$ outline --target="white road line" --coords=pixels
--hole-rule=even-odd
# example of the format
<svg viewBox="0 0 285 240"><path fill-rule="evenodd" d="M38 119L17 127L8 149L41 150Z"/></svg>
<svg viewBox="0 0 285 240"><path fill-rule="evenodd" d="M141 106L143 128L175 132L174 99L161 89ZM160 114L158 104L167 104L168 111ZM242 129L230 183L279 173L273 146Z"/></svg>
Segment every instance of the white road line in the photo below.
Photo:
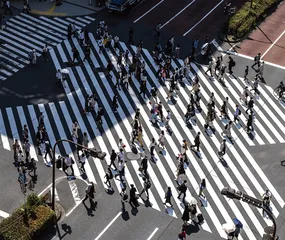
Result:
<svg viewBox="0 0 285 240"><path fill-rule="evenodd" d="M6 108L7 117L8 117L10 125L12 136L12 138L17 139L19 144L21 147L22 148L23 148L23 144L22 146L20 138L18 131L14 116L12 109L13 108L7 107L9 108Z"/></svg>
<svg viewBox="0 0 285 240"><path fill-rule="evenodd" d="M66 54L63 54L64 51L61 44L58 44L57 47L58 52L59 52L63 62L65 63L69 61L68 60L65 55Z"/></svg>
<svg viewBox="0 0 285 240"><path fill-rule="evenodd" d="M55 188L55 201L58 202L60 201L57 191L56 186ZM52 196L52 185L50 188L51 198Z"/></svg>
<svg viewBox="0 0 285 240"><path fill-rule="evenodd" d="M50 24L52 24L56 26L65 30L68 28L66 26L59 23L60 22L55 21L43 16L40 16L39 18L49 23Z"/></svg>
<svg viewBox="0 0 285 240"><path fill-rule="evenodd" d="M74 19L68 18L64 19L67 20L71 22L72 23L74 23L80 26L82 27L80 28L83 28L87 25L85 24L84 24Z"/></svg>
<svg viewBox="0 0 285 240"><path fill-rule="evenodd" d="M90 24L91 22L85 19L80 17L76 17L76 19L86 24Z"/></svg>
<svg viewBox="0 0 285 240"><path fill-rule="evenodd" d="M1 54L0 53L0 57L8 60L8 62L14 64L12 65L16 66L20 68L24 68L25 66L16 61L13 60ZM12 69L13 67L12 71L15 71L13 70L14 68L13 66ZM18 69L15 70L18 71Z"/></svg>
<svg viewBox="0 0 285 240"><path fill-rule="evenodd" d="M0 215L1 217L6 218L10 216L10 214L1 210L0 211Z"/></svg>
<svg viewBox="0 0 285 240"><path fill-rule="evenodd" d="M21 126L27 125L27 127L29 126L27 122L23 108L21 106L17 106L18 115L21 123ZM30 147L30 157L35 159L37 162L38 160L37 154L33 143L31 140L31 132L29 129L29 142L31 146Z"/></svg>
<svg viewBox="0 0 285 240"><path fill-rule="evenodd" d="M151 239L155 234L158 230L158 228L155 228L153 232L151 234L147 240L151 240Z"/></svg>
<svg viewBox="0 0 285 240"><path fill-rule="evenodd" d="M68 183L70 187L73 197L74 200L76 205L79 205L81 202L81 200L77 186L74 180L70 180L69 182L68 180Z"/></svg>
<svg viewBox="0 0 285 240"><path fill-rule="evenodd" d="M91 21L95 21L96 19L89 16L84 16L85 18L91 20Z"/></svg>
<svg viewBox="0 0 285 240"><path fill-rule="evenodd" d="M267 51L271 51L270 50L283 35L284 35L285 31L285 29L280 36L274 41L266 51L262 54L261 59L269 52Z"/></svg>
<svg viewBox="0 0 285 240"><path fill-rule="evenodd" d="M155 8L163 2L165 1L163 0L162 0L154 6L146 12L141 16L134 21L133 23L135 23L145 16Z"/></svg>
<svg viewBox="0 0 285 240"><path fill-rule="evenodd" d="M190 32L198 25L210 14L223 2L225 1L223 0L222 0L212 9L210 10L212 11L210 11L199 21L191 28L186 32L182 35L185 36Z"/></svg>
<svg viewBox="0 0 285 240"><path fill-rule="evenodd" d="M180 11L165 23L160 27L163 28L165 26L171 21L175 18L185 10L197 0L192 0L191 2Z"/></svg>
<svg viewBox="0 0 285 240"><path fill-rule="evenodd" d="M55 20L64 24L67 25L66 28L70 23L71 25L71 23L60 18L55 17L54 20ZM81 29L81 27L75 24L74 24L76 28L77 29Z"/></svg>
<svg viewBox="0 0 285 240"><path fill-rule="evenodd" d="M65 102L61 101L59 103L60 106L68 126L72 126L74 120L72 121L67 108ZM86 174L90 182L92 182L96 184L96 181L88 160L87 160L84 167L86 171ZM85 125L81 117L81 115L74 115L77 117L76 120L77 120L82 131L83 132L87 132ZM94 148L92 141L89 141L89 146L88 147ZM73 111L76 107L76 105L72 105L72 106ZM90 136L87 138L90 139Z"/></svg>
<svg viewBox="0 0 285 240"><path fill-rule="evenodd" d="M96 240L98 240L108 229L116 220L122 213L123 212L119 212L114 218L104 229L95 239Z"/></svg>
<svg viewBox="0 0 285 240"><path fill-rule="evenodd" d="M7 150L11 151L10 144L9 146L9 141L6 130L3 117L1 109L0 110L0 132L3 148Z"/></svg>

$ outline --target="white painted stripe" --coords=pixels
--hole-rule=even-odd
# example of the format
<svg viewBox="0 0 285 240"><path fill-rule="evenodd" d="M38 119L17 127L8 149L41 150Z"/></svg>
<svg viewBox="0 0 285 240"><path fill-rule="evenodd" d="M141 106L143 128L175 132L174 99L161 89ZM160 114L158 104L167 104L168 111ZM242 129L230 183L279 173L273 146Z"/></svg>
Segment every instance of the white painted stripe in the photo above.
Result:
<svg viewBox="0 0 285 240"><path fill-rule="evenodd" d="M72 60L73 58L73 57L71 53L72 53L72 48L68 40L65 40L64 43L71 58ZM76 58L74 62L76 62L74 63L78 62ZM82 59L81 56L80 58Z"/></svg>
<svg viewBox="0 0 285 240"><path fill-rule="evenodd" d="M0 75L0 80L4 81L5 80L8 78L1 76Z"/></svg>
<svg viewBox="0 0 285 240"><path fill-rule="evenodd" d="M19 41L20 43L30 47L30 50L34 49L40 52L43 50L39 47L27 41L23 41L22 39L17 37L12 34L9 33L5 31L2 31L2 34L5 35L11 39L13 39Z"/></svg>
<svg viewBox="0 0 285 240"><path fill-rule="evenodd" d="M242 156L241 158L232 144L228 149L232 152L236 159L236 162L238 162L249 178L250 178L254 185L258 187L259 185L254 176L250 171L247 166L244 162ZM247 194L251 195L251 196L255 197L254 193L251 190L233 163L231 158L229 158L227 154L224 157L226 161L229 165L233 172L236 176L240 183L244 188ZM259 231L262 235L263 229L262 227L259 223L257 219L253 215L253 220L255 220L255 226L258 226ZM215 136L212 136L211 138L215 144L218 150L220 144L218 140ZM222 132L222 130L219 125L219 124L215 122L214 125L217 132ZM186 99L188 98L186 93L184 89L180 89L180 91L184 98ZM203 117L199 114L196 115L201 124L204 120ZM207 111L207 107L201 101L201 106L203 110L203 111ZM233 136L235 140L238 137L234 131ZM204 97L209 99L209 96L205 93ZM265 219L266 223L268 224L271 222L267 219ZM196 128L196 131L200 131L199 130L196 125L194 128ZM205 141L202 141L204 144L207 140L206 138ZM187 88L190 90L189 86L187 84ZM206 146L206 149L209 149L209 146ZM211 156L213 156L214 152L212 152ZM176 64L174 67L177 68ZM219 164L221 164L220 161ZM216 202L216 200L213 201ZM252 216L249 217L252 218ZM208 190L208 185L207 188Z"/></svg>
<svg viewBox="0 0 285 240"><path fill-rule="evenodd" d="M18 67L21 68L25 67L25 66L7 57L1 54L0 53L0 57L8 60L8 62L13 64ZM18 71L18 69L15 70Z"/></svg>
<svg viewBox="0 0 285 240"><path fill-rule="evenodd" d="M69 184L72 195L75 202L75 205L78 206L81 202L81 200L77 186L74 180L70 180L69 182L68 180L68 184Z"/></svg>
<svg viewBox="0 0 285 240"><path fill-rule="evenodd" d="M263 126L258 119L259 118L255 118L255 121L254 121L256 125L260 130L261 132L268 141L270 144L274 144L275 142L270 135ZM264 115L259 108L257 104L255 104L254 107L254 111L255 115L261 114L260 115L262 120L269 126L270 124L266 117ZM227 74L228 76L232 81L239 91L242 92L243 90L243 89L238 83L236 80ZM275 133L276 131L275 129L275 131L273 130Z"/></svg>
<svg viewBox="0 0 285 240"><path fill-rule="evenodd" d="M28 126L24 111L22 107L21 106L17 106L18 115L21 123L21 126L24 126L26 124L28 128L30 127ZM38 161L37 153L36 153L34 145L31 138L31 131L29 130L29 142L31 146L30 149L30 157L33 158L37 161Z"/></svg>
<svg viewBox="0 0 285 240"><path fill-rule="evenodd" d="M20 49L14 48L14 47L7 44L4 44L1 46L9 49L19 54L20 55L24 56L26 58L25 60L23 57L22 59L26 62L24 63L28 64L31 62L27 60L26 60L28 58L28 53L18 50Z"/></svg>
<svg viewBox="0 0 285 240"><path fill-rule="evenodd" d="M197 0L193 0L181 10L170 19L165 23L160 27L163 28L165 26L180 14L185 10Z"/></svg>
<svg viewBox="0 0 285 240"><path fill-rule="evenodd" d="M1 62L2 66L5 67L8 71L13 72L12 74L19 71L19 69L17 69L12 66L7 64L8 63Z"/></svg>
<svg viewBox="0 0 285 240"><path fill-rule="evenodd" d="M19 37L26 39L31 42L43 47L45 46L45 43L44 43L40 41L34 40L36 39L32 37L28 37L30 36L26 34L22 34L22 33L18 31L8 27L9 28L5 29L5 31L8 30L10 32L15 34L15 36L19 36ZM23 39L22 40L22 42L26 42L26 40L23 41Z"/></svg>
<svg viewBox="0 0 285 240"><path fill-rule="evenodd" d="M261 86L259 88L260 93L265 97L265 98L269 103L272 108L273 106L273 108L281 118L284 114L277 105L278 102L275 98L274 101L272 99L266 92L263 88L263 86L268 89L271 93L273 93L273 89L269 86L265 85ZM270 112L272 113L270 115L274 118L276 118L274 113ZM282 132L284 133L284 128L283 126ZM281 122L277 119L277 122L278 120L281 124ZM274 121L276 121L275 119ZM284 119L283 120L284 122Z"/></svg>
<svg viewBox="0 0 285 240"><path fill-rule="evenodd" d="M65 30L66 32L67 30L67 29L65 25L63 25L56 21L53 21L53 20L43 16L40 16L39 18L46 22L48 22L48 23L56 26Z"/></svg>
<svg viewBox="0 0 285 240"><path fill-rule="evenodd" d="M43 104L38 104L38 106L41 113L42 111L45 117L44 122L44 123L46 131L49 141L52 147L56 142L56 140L49 120L49 116L45 114L46 112L46 110ZM31 114L31 118L33 115L33 119L36 119L32 122L36 122L33 124L35 128L36 127L35 131L37 131L38 122L34 109L32 105L28 105L28 109L30 114ZM43 157L44 162L48 165L52 165L51 162L52 159L49 159L49 157L45 160ZM55 158L57 159L58 157L62 155L62 154L59 153L59 148L56 148Z"/></svg>
<svg viewBox="0 0 285 240"><path fill-rule="evenodd" d="M81 28L83 28L87 25L74 19L68 18L64 19L67 20L72 23L76 23L74 24L81 26Z"/></svg>
<svg viewBox="0 0 285 240"><path fill-rule="evenodd" d="M28 34L33 36L36 35L40 35L46 38L46 41L51 42L49 39L51 39L57 43L61 41L63 39L57 38L51 35L53 35L58 36L60 34L54 33L50 33L48 29L46 28L40 27L42 26L37 26L37 28L31 27L30 25L26 24L23 23L21 19L16 19L17 15L16 17L10 19L9 21L12 22L12 25L15 29L16 25L18 25L22 27L22 32L24 28L24 30L27 31L29 30ZM42 31L38 29L46 30L44 31ZM30 22L28 21L27 21L28 23Z"/></svg>
<svg viewBox="0 0 285 240"><path fill-rule="evenodd" d="M0 69L0 73L1 72L6 75L8 76L12 76L13 74L9 72L4 69Z"/></svg>
<svg viewBox="0 0 285 240"><path fill-rule="evenodd" d="M64 116L67 123L67 126L72 126L74 120L72 121L65 103L66 102L60 101L59 104L63 113L63 117ZM90 182L97 183L95 179L94 175L90 166L89 161L86 161L84 167L86 171L86 174ZM87 132L86 128L80 114L78 115L74 115L77 117L76 119L78 122L81 129L83 127L82 131ZM89 140L89 145L91 146L87 146L93 148L94 146L92 142L90 141ZM72 109L76 107L76 105L72 105ZM89 138L90 139L90 135Z"/></svg>
<svg viewBox="0 0 285 240"><path fill-rule="evenodd" d="M119 212L115 217L104 229L95 239L96 240L98 240L108 229L116 220L122 213L123 212Z"/></svg>
<svg viewBox="0 0 285 240"><path fill-rule="evenodd" d="M1 109L0 110L0 134L2 142L2 145L4 149L11 151L10 145L9 144L9 140L7 135L6 128L5 126L3 117Z"/></svg>
<svg viewBox="0 0 285 240"><path fill-rule="evenodd" d="M4 218L8 218L10 215L10 214L1 210L0 211L0 216Z"/></svg>
<svg viewBox="0 0 285 240"><path fill-rule="evenodd" d="M13 23L7 22L7 24L8 26L14 28L12 29L17 29L17 30L22 32L28 36L39 39L40 40L45 43L50 41L47 40L47 39L39 35L38 36L38 32L35 33L30 31L31 30L27 30L22 27L19 27L17 26ZM58 44L53 42L50 44L54 45Z"/></svg>
<svg viewBox="0 0 285 240"><path fill-rule="evenodd" d="M8 117L10 125L12 136L13 139L18 139L18 142L22 149L23 144L22 146L20 138L18 131L14 116L12 109L13 108L7 107L9 108L6 108L7 117Z"/></svg>
<svg viewBox="0 0 285 240"><path fill-rule="evenodd" d="M153 188L148 189L149 197L149 201L152 206L152 208L157 209L159 212L160 210L160 209L152 192L152 190L155 186L156 187L154 183L152 184ZM139 165L137 161L131 161L131 162L136 173L139 173L138 172ZM138 176L138 178L141 184L140 189L138 189L139 193L143 188L143 184L144 185L142 178L137 174ZM144 198L145 200L146 195L142 197ZM148 165L150 166L150 162ZM144 194L146 194L145 192ZM152 177L151 178L152 180Z"/></svg>
<svg viewBox="0 0 285 240"><path fill-rule="evenodd" d="M18 15L18 16L13 17L19 20L19 21L24 22L32 26L36 26L37 28L42 29L42 30L47 32L52 35L56 36L62 39L66 37L66 35L53 30L54 29L51 29L46 26L42 26L38 24L35 24L35 23L28 20Z"/></svg>
<svg viewBox="0 0 285 240"><path fill-rule="evenodd" d="M81 22L86 24L90 24L91 22L85 19L80 17L76 17L77 20Z"/></svg>
<svg viewBox="0 0 285 240"><path fill-rule="evenodd" d="M8 47L6 46L8 45L5 44L1 45L0 51L5 54L15 59L17 59L17 61L19 61L25 64L29 64L29 61L26 60L13 53L12 52L7 50L4 48L2 47ZM27 56L27 54L24 55Z"/></svg>
<svg viewBox="0 0 285 240"><path fill-rule="evenodd" d="M57 47L57 49L62 59L62 60L64 63L68 62L68 61L64 53L64 51L61 44L58 44Z"/></svg>
<svg viewBox="0 0 285 240"><path fill-rule="evenodd" d="M270 46L263 54L262 53L261 60L270 50L277 42L284 34L285 33L285 29L278 37Z"/></svg>
<svg viewBox="0 0 285 240"><path fill-rule="evenodd" d="M182 214L184 210L180 202L177 198L178 194L175 187L169 177L161 161L157 161L156 164L168 186L171 187L172 191L173 197ZM149 118L144 110L144 109L141 104L137 97L137 96L133 91L131 87L130 86L129 91L131 96L136 105L137 108L138 106L141 110L142 119L147 119ZM169 166L172 171L174 177L176 175L175 171L176 167L173 162L173 161L167 153L165 157ZM204 222L202 225L203 229L209 232L211 232L207 222ZM130 112L131 108L134 115L134 110L129 103L127 99L126 98L125 104L128 104L127 108ZM147 145L149 145L150 141L147 135L143 137ZM151 131L153 135L157 140L159 136L156 131ZM187 193L186 202L191 196L191 194L188 189ZM126 48L127 49L126 45L124 43L120 43L125 52ZM174 144L171 145L175 148L173 149L174 153L179 151ZM134 81L136 85L137 89L139 89L138 82ZM200 212L200 208L197 208L197 211ZM159 154L157 151L157 155L159 156Z"/></svg>
<svg viewBox="0 0 285 240"><path fill-rule="evenodd" d="M200 78L206 85L209 90L209 91L214 92L216 92L215 91L211 85L211 84L207 82L207 80L198 68L193 64L191 64L192 68L193 68ZM260 144L265 144L258 134L255 133L255 138L258 142ZM229 99L229 103L233 110L234 108L235 110L235 103L230 97ZM215 97L219 104L222 105L223 101L219 96L220 95L215 96ZM224 90L223 88L219 88L219 90L222 94L224 98L227 96L228 96ZM247 120L245 116L243 115L245 114L241 114L240 117L240 118L245 124ZM256 118L255 121L256 125L261 129L264 129ZM202 95L206 94L206 92L202 87ZM234 94L233 97L239 96L238 94ZM236 81L234 81L234 84L236 84ZM234 91L233 88L232 91ZM241 89L238 90L241 91ZM244 135L243 135L244 137L246 136ZM237 102L239 101L238 99ZM261 128L259 127L261 126Z"/></svg>
<svg viewBox="0 0 285 240"><path fill-rule="evenodd" d="M70 71L69 76L71 81L74 88L74 89L78 89L74 92L76 93L81 104L81 107L84 108L85 106L85 99L77 82L72 70L70 68ZM97 128L92 129L96 137L96 139L99 145L101 150L107 154L106 159L107 163L109 163L110 159L110 155L108 150L104 142L100 132L99 132ZM50 52L52 58L55 65L56 69L60 69L61 68L58 61L53 49ZM96 124L93 117L89 117L87 118L91 126L96 126ZM84 80L82 83L85 89L90 89L88 83ZM119 182L118 181L114 181L119 192L121 191L121 187ZM67 94L69 100L73 99L71 103L72 106L74 102L75 104L72 94ZM98 171L102 172L97 166ZM100 177L101 181L103 181L102 177L101 179ZM103 186L106 187L106 185ZM97 164L96 162L95 165Z"/></svg>
<svg viewBox="0 0 285 240"><path fill-rule="evenodd" d="M224 51L220 46L215 39L211 41L211 42L217 49L221 54L223 58L226 54L222 52L224 52Z"/></svg>
<svg viewBox="0 0 285 240"><path fill-rule="evenodd" d="M145 16L155 8L163 2L165 1L163 0L162 0L159 2L146 12L138 18L132 23L135 23L139 21L139 20Z"/></svg>
<svg viewBox="0 0 285 240"><path fill-rule="evenodd" d="M91 21L95 21L96 19L89 16L84 16L85 18L91 20Z"/></svg>
<svg viewBox="0 0 285 240"><path fill-rule="evenodd" d="M31 117L33 126L35 133L37 133L38 129L38 120L35 112L34 107L33 105L28 105L28 109L30 116ZM47 154L47 159L44 158L44 156L42 156L43 160L45 164L50 166L51 165L53 164L51 162L52 158L51 160ZM47 131L48 134L48 129L47 125L49 124L48 119L45 119L45 127ZM55 139L54 142L51 141L52 137L49 133L48 136L51 144L53 145L55 143ZM56 153L56 157L58 156Z"/></svg>
<svg viewBox="0 0 285 240"><path fill-rule="evenodd" d="M60 139L68 139L65 132L60 118L54 103L48 103L49 107L57 127ZM62 143L65 149L67 155L68 155L74 159L75 160L73 153L73 152L70 146L70 143L64 142ZM75 161L75 164L72 165L74 170L74 173L76 177L80 176L80 172L78 167Z"/></svg>
<svg viewBox="0 0 285 240"><path fill-rule="evenodd" d="M155 234L157 232L158 228L155 228L153 232L151 234L147 240L151 240L151 239Z"/></svg>
<svg viewBox="0 0 285 240"><path fill-rule="evenodd" d="M55 188L55 201L58 202L60 201L57 191L56 186ZM51 196L52 198L52 194L53 190L52 192L52 186L50 189Z"/></svg>
<svg viewBox="0 0 285 240"><path fill-rule="evenodd" d="M202 161L210 174L213 176L213 179L220 190L224 187L220 179L215 176L218 176L208 160L202 150L200 150L202 158ZM255 239L254 235L251 230L246 227L247 224L236 205L232 200L228 202L235 215L240 219L244 219L242 221L245 226L245 230L248 235L251 239ZM175 107L169 103L169 107L172 111L174 117L179 115L177 108L177 104L181 110L185 108L180 98L176 99L177 102ZM212 157L218 155L212 149L204 135L200 135L201 140ZM216 165L220 168L219 169L223 175L227 180L227 182L233 183L231 178L225 170L223 166ZM170 125L174 133L177 138L183 139L179 131L173 123L174 122L170 121ZM184 128L186 135L191 137L192 140L195 136L193 136L191 131L187 128ZM216 223L217 219L212 222L216 225L217 230L222 234L221 227L220 223L217 227ZM195 158L191 152L191 156L187 153L188 158L191 159L191 162L196 162ZM251 211L250 207L246 204L243 204L243 206L247 212ZM153 61L149 53L144 49L143 50L147 57L148 55L148 59ZM167 95L163 88L158 88L162 95ZM185 124L180 117L176 119L181 125ZM196 132L200 131L197 125L192 125ZM152 78L154 77L150 69L149 69L149 73ZM186 96L186 102L188 97L186 93L183 94ZM171 146L173 146L170 141L169 142ZM216 146L220 145L216 142ZM219 209L221 205L217 205ZM231 187L235 186L234 183ZM146 66L146 69L150 67ZM216 137L211 137L214 139ZM191 184L193 182L190 180ZM253 217L255 215L252 213ZM157 83L157 87L159 87ZM182 91L183 93L183 88Z"/></svg>
<svg viewBox="0 0 285 240"><path fill-rule="evenodd" d="M67 32L67 28L66 30L62 30L60 29L56 26L54 26L50 24L40 20L37 18L35 18L27 14L23 13L21 13L21 16L25 16L24 17L29 19L37 23L32 23L34 24L32 25L40 24L38 25L43 25L51 29L53 29L53 31L60 32L58 33L65 34L66 36Z"/></svg>
<svg viewBox="0 0 285 240"><path fill-rule="evenodd" d="M62 23L66 25L66 27L71 23L69 22L57 17L55 17L54 20L55 20ZM81 29L81 27L75 24L76 29Z"/></svg>
<svg viewBox="0 0 285 240"><path fill-rule="evenodd" d="M261 115L261 118L266 124L269 129L273 132L274 136L276 136L280 142L284 142L284 140L279 133L279 128L281 131L281 132L285 133L285 128L281 122L276 117L274 113L268 108L267 104L263 101L261 97L255 99L258 101L261 107L265 109L263 110L268 113L268 114L272 119L275 124L279 127L278 131L277 131L265 116L263 112ZM260 87L259 85L258 89L260 92L264 92L261 85ZM261 113L259 108L256 108L257 115ZM242 78L240 78L243 85L246 86Z"/></svg>
<svg viewBox="0 0 285 240"><path fill-rule="evenodd" d="M210 14L223 2L225 1L223 0L222 0L212 9L200 20L192 27L186 32L182 35L185 36L190 32L198 25Z"/></svg>

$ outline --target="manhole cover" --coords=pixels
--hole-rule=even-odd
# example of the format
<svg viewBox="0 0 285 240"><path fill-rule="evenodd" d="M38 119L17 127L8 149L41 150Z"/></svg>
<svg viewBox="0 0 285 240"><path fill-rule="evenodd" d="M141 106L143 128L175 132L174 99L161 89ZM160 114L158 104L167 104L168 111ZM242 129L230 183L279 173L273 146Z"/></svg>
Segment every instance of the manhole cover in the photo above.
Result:
<svg viewBox="0 0 285 240"><path fill-rule="evenodd" d="M126 154L127 158L130 160L139 160L140 159L140 155L139 154L135 154L135 153L130 152Z"/></svg>

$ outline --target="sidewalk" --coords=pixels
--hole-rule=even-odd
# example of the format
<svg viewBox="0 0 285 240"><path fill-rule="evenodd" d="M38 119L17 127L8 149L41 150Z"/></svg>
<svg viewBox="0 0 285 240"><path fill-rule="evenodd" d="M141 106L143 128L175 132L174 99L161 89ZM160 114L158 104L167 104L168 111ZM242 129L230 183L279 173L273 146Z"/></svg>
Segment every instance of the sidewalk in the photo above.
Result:
<svg viewBox="0 0 285 240"><path fill-rule="evenodd" d="M41 0L29 0L29 2L31 9L31 13L40 15L53 16L73 16L88 15L96 13L104 9L105 7L106 6L100 7L96 6L96 0L91 0L92 4L91 5L89 4L90 0L80 0L82 1L74 0L63 0L61 5L56 7L55 2L56 1L51 2L51 0L45 0L47 1ZM21 0L13 0L15 1L11 1L11 6L21 10L23 9L23 1Z"/></svg>

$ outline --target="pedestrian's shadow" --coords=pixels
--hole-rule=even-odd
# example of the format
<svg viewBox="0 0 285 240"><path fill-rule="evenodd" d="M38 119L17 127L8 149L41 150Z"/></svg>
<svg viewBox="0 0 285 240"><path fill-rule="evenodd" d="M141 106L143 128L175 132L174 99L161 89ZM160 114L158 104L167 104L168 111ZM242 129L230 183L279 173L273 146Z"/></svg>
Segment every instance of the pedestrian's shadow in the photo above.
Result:
<svg viewBox="0 0 285 240"><path fill-rule="evenodd" d="M145 207L149 208L147 207L152 207L152 205L150 201L148 200L150 199L146 199L146 200L142 198L141 198L145 206Z"/></svg>
<svg viewBox="0 0 285 240"><path fill-rule="evenodd" d="M72 230L70 226L65 223L61 225L61 227L64 232L64 234L60 236L60 239L63 239L68 233L70 235L72 232Z"/></svg>
<svg viewBox="0 0 285 240"><path fill-rule="evenodd" d="M136 216L138 213L139 212L137 207L132 207L131 212L133 216Z"/></svg>
<svg viewBox="0 0 285 240"><path fill-rule="evenodd" d="M196 223L195 222L193 226L193 224L189 224L186 228L186 233L187 235L191 235L193 233L198 233L200 230L200 228L198 224Z"/></svg>
<svg viewBox="0 0 285 240"><path fill-rule="evenodd" d="M93 217L94 217L93 211L97 211L96 210L98 203L97 201L95 202L88 208L84 202L83 203L83 204L87 211L87 215Z"/></svg>
<svg viewBox="0 0 285 240"><path fill-rule="evenodd" d="M122 214L122 218L124 221L128 221L130 218L128 211L123 211Z"/></svg>
<svg viewBox="0 0 285 240"><path fill-rule="evenodd" d="M113 195L115 191L114 190L113 188L108 188L107 190L106 188L106 193L109 195Z"/></svg>
<svg viewBox="0 0 285 240"><path fill-rule="evenodd" d="M220 157L220 161L222 165L226 168L228 168L229 167L226 160L222 157L221 159Z"/></svg>

